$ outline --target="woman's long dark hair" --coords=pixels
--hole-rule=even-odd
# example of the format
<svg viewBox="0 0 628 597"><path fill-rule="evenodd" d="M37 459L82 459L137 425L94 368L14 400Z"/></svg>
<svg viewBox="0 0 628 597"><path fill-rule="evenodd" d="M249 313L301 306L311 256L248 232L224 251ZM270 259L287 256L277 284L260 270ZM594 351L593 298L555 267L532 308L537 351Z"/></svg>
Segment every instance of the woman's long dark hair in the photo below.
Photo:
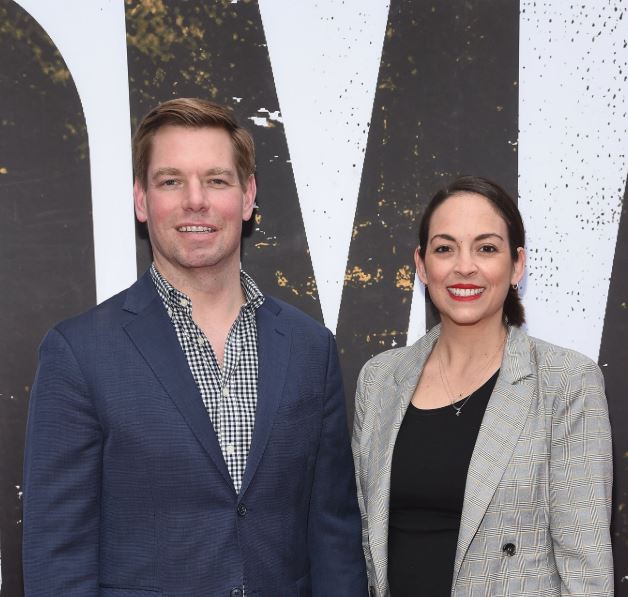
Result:
<svg viewBox="0 0 628 597"><path fill-rule="evenodd" d="M525 246L525 232L521 215L515 202L507 192L495 183L484 178L473 176L461 176L435 194L428 205L422 217L419 227L419 252L421 259L425 258L430 223L433 213L445 200L454 195L462 193L474 193L485 197L493 206L505 222L507 227L510 251L513 262L517 260L518 256L517 248ZM504 303L504 314L509 324L520 326L525 322L524 308L519 297L518 290L510 287Z"/></svg>

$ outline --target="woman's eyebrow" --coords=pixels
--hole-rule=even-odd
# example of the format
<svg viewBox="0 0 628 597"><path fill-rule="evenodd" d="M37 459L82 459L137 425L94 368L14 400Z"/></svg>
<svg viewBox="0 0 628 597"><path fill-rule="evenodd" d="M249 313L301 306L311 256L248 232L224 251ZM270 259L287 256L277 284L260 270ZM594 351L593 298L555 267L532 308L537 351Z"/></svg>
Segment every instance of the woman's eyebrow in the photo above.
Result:
<svg viewBox="0 0 628 597"><path fill-rule="evenodd" d="M486 233L483 233L475 237L474 241L480 241L495 237L504 242L504 238L499 234L494 232L490 232ZM430 239L430 243L431 242L437 239L441 239L452 242L457 242L455 238L448 234L444 233L440 233L435 235Z"/></svg>
<svg viewBox="0 0 628 597"><path fill-rule="evenodd" d="M492 237L496 237L501 240L504 241L504 239L500 234L492 232L488 233L484 233L479 235L474 239L477 241L485 240Z"/></svg>
<svg viewBox="0 0 628 597"><path fill-rule="evenodd" d="M438 233L440 234L436 234L430 239L430 243L436 239L441 239L453 242L456 242L455 238L448 234L442 233Z"/></svg>

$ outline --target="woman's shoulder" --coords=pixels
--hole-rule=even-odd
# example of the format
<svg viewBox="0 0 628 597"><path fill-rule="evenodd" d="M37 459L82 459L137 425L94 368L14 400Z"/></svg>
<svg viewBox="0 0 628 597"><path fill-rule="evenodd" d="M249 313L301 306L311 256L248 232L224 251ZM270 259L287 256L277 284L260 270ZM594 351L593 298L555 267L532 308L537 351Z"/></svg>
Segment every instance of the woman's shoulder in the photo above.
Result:
<svg viewBox="0 0 628 597"><path fill-rule="evenodd" d="M402 362L407 355L411 347L401 347L399 348L389 349L370 358L363 366L360 372L358 383L361 384L368 383L376 379L380 379L388 375L392 375L397 368L400 362Z"/></svg>
<svg viewBox="0 0 628 597"><path fill-rule="evenodd" d="M412 351L413 345L408 346L389 349L372 357L365 363L364 368L369 369L374 369L391 366L400 362Z"/></svg>
<svg viewBox="0 0 628 597"><path fill-rule="evenodd" d="M604 379L599 366L589 357L573 349L562 346L537 338L528 335L521 331L518 335L528 341L531 371L537 376L541 385L548 396L556 395L565 398L574 390L592 392L602 395L604 394ZM519 351L518 356L525 358L523 354Z"/></svg>
<svg viewBox="0 0 628 597"><path fill-rule="evenodd" d="M402 381L411 376L415 376L422 367L430 353L439 333L439 325L411 345L389 349L372 357L362 368L358 382L360 386L374 382L384 383L390 378L394 378L398 381Z"/></svg>
<svg viewBox="0 0 628 597"><path fill-rule="evenodd" d="M598 365L589 357L575 350L534 337L528 336L532 348L536 357L536 361L539 368L547 368L565 370L571 370L590 369L599 370Z"/></svg>

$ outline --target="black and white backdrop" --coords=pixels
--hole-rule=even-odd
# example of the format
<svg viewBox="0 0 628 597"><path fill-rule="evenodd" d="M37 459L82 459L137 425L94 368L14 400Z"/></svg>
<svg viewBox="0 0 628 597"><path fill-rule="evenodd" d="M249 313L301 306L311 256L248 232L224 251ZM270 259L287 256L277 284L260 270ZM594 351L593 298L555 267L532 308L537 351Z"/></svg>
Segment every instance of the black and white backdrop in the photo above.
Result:
<svg viewBox="0 0 628 597"><path fill-rule="evenodd" d="M337 333L350 411L357 372L370 355L416 340L433 322L411 264L419 217L433 191L458 173L471 173L493 178L518 197L528 232L529 270L522 289L531 334L583 352L599 362L605 375L614 436L616 473L613 529L618 595L628 595L628 225L626 190L628 171L628 3L624 0L439 0L317 0L303 3L287 0L0 0L0 597L21 597L21 467L26 409L38 345L48 326L95 304L131 284L151 260L146 239L133 221L130 136L139 118L158 102L176 96L201 96L230 105L254 135L258 151L258 208L252 233L244 242L243 264L265 290L302 308Z"/></svg>

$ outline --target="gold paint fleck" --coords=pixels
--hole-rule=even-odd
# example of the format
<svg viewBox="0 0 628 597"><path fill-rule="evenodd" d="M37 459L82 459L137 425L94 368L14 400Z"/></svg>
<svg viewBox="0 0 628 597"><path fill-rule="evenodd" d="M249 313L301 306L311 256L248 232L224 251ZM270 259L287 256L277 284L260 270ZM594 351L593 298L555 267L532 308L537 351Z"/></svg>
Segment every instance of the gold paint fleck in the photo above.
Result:
<svg viewBox="0 0 628 597"><path fill-rule="evenodd" d="M372 222L369 220L366 221L357 223L354 227L352 233L352 239L355 239L359 233L361 229L366 228L372 225Z"/></svg>
<svg viewBox="0 0 628 597"><path fill-rule="evenodd" d="M317 287L315 278L313 276L309 276L306 281L305 286L305 294L315 299L317 298Z"/></svg>
<svg viewBox="0 0 628 597"><path fill-rule="evenodd" d="M8 169L5 167L0 167L0 174L8 174Z"/></svg>
<svg viewBox="0 0 628 597"><path fill-rule="evenodd" d="M413 273L408 265L403 265L396 273L396 281L395 283L396 287L404 291L411 292L413 289L414 276Z"/></svg>
<svg viewBox="0 0 628 597"><path fill-rule="evenodd" d="M288 280L285 276L281 271L277 270L275 273L276 281L277 279L277 284L281 287L286 287L288 284Z"/></svg>
<svg viewBox="0 0 628 597"><path fill-rule="evenodd" d="M288 289L293 294L296 296L300 296L303 294L310 296L313 300L317 300L317 290L315 281L312 276L307 278L304 283L291 284L287 277L282 271L276 270L275 275L278 286Z"/></svg>
<svg viewBox="0 0 628 597"><path fill-rule="evenodd" d="M396 339L399 338L403 342L405 342L406 333L395 330L389 330L385 329L380 332L373 332L367 336L367 342L371 342L372 340L381 346L390 346L390 338Z"/></svg>
<svg viewBox="0 0 628 597"><path fill-rule="evenodd" d="M354 266L350 271L346 272L345 277L345 282L366 287L380 282L383 278L383 272L381 268L377 268L376 272L373 274L366 272L358 266Z"/></svg>

